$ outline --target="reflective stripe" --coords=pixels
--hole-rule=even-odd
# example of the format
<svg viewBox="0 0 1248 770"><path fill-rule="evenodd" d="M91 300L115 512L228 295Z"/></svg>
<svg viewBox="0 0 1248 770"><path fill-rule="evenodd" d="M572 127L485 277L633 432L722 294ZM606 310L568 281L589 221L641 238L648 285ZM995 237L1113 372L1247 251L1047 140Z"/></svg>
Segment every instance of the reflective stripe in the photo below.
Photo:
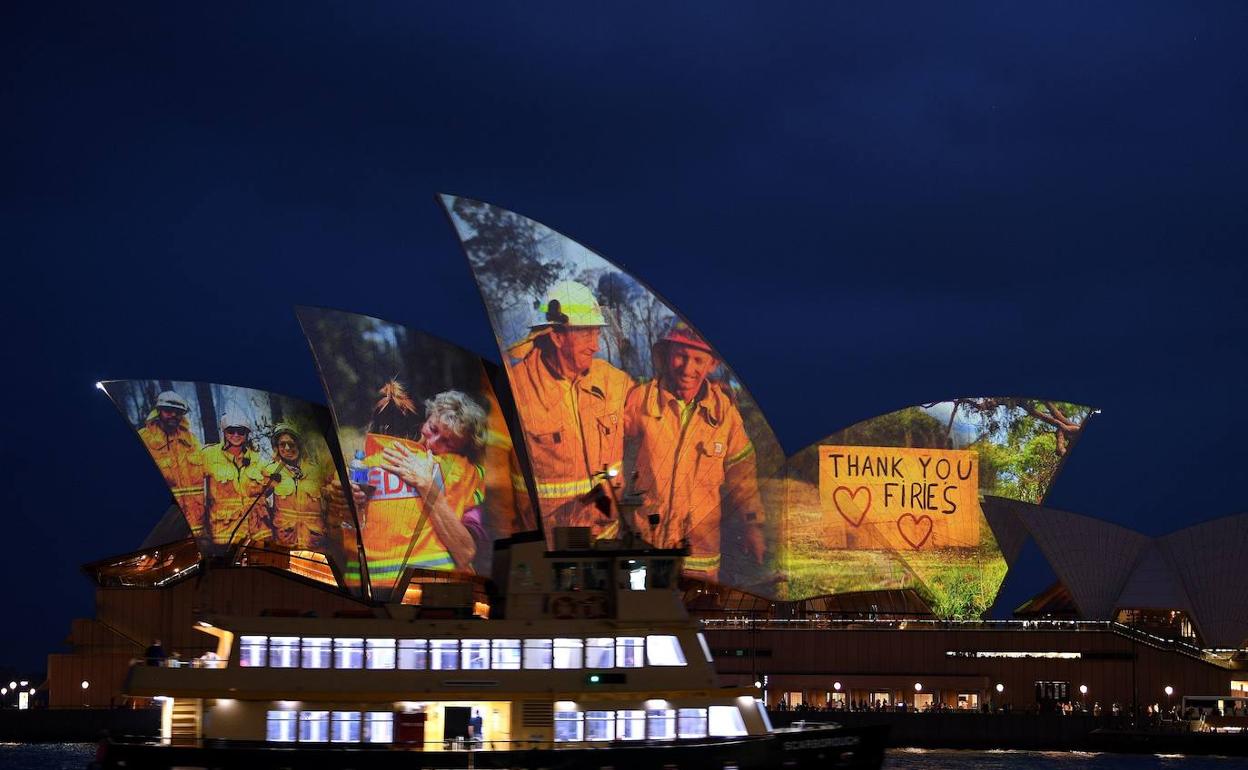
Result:
<svg viewBox="0 0 1248 770"><path fill-rule="evenodd" d="M441 558L436 558L418 562L412 562L409 566L422 569L448 569L454 567L454 561L449 555Z"/></svg>
<svg viewBox="0 0 1248 770"><path fill-rule="evenodd" d="M197 485L193 486L173 487L172 492L175 496L195 494L202 494L204 490L202 485Z"/></svg>
<svg viewBox="0 0 1248 770"><path fill-rule="evenodd" d="M559 499L588 494L593 486L589 479L579 479L574 481L556 482L540 482L536 484L536 492L539 498L548 499Z"/></svg>
<svg viewBox="0 0 1248 770"><path fill-rule="evenodd" d="M746 446L739 452L729 457L725 461L725 467L733 465L749 456L754 450L754 448L751 442L747 442Z"/></svg>
<svg viewBox="0 0 1248 770"><path fill-rule="evenodd" d="M717 570L720 564L721 556L717 555L700 557L689 556L684 559L684 567L685 569L709 572Z"/></svg>

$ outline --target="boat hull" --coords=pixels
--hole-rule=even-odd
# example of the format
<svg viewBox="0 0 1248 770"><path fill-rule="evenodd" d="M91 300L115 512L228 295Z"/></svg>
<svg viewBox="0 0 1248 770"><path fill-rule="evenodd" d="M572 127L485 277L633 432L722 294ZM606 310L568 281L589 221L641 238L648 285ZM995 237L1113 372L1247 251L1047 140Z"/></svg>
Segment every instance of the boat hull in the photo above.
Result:
<svg viewBox="0 0 1248 770"><path fill-rule="evenodd" d="M110 742L98 767L131 770L166 770L170 768L267 768L301 770L389 769L502 768L593 770L597 768L617 768L631 770L716 770L720 768L742 770L861 768L874 770L882 765L887 737L886 726L845 728L830 726L778 732L771 735L709 742L617 743L591 748L520 748L504 750L448 751L426 751L380 748L318 746L276 747L267 744L207 743L201 746L185 746Z"/></svg>

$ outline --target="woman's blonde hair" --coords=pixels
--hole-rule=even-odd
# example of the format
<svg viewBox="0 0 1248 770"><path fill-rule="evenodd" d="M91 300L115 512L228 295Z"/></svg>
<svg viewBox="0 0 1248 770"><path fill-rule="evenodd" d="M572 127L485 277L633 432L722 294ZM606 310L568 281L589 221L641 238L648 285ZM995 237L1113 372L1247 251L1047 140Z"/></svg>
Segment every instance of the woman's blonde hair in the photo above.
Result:
<svg viewBox="0 0 1248 770"><path fill-rule="evenodd" d="M425 401L426 420L436 418L449 430L468 441L468 455L475 460L481 455L486 445L488 426L487 413L479 404L465 393L453 389L438 394Z"/></svg>

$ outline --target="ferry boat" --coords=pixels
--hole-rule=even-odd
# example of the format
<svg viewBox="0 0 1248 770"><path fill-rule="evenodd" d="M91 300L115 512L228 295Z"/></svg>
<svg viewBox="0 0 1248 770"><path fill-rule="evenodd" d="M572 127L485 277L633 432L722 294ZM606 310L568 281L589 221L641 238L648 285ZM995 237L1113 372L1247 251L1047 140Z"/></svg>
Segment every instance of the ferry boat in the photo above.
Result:
<svg viewBox="0 0 1248 770"><path fill-rule="evenodd" d="M217 639L216 649L190 666L134 665L128 673L125 693L161 703L162 725L159 741L133 742L111 738L101 746L100 767L127 769L189 767L376 768L734 768L878 768L882 764L887 728L813 725L774 730L756 689L719 686L707 643L676 592L683 551L633 547L622 541L589 541L588 529L557 529L553 551L536 532L496 542L493 572L500 584L483 619L471 583L425 583L419 605L379 605L369 617L203 617L196 627Z"/></svg>

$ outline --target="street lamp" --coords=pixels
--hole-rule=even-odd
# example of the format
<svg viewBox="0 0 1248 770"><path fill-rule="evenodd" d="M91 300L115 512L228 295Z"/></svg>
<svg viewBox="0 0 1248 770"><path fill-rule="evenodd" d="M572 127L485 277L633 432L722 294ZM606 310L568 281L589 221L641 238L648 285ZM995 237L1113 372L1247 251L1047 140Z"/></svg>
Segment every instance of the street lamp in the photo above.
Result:
<svg viewBox="0 0 1248 770"><path fill-rule="evenodd" d="M1171 712L1171 696L1173 695L1174 689L1171 685L1167 685L1163 688L1167 696L1167 712Z"/></svg>
<svg viewBox="0 0 1248 770"><path fill-rule="evenodd" d="M81 686L83 693L83 703L84 707L88 707L88 696L87 692L89 687L89 681L85 680L81 681Z"/></svg>
<svg viewBox="0 0 1248 770"><path fill-rule="evenodd" d="M997 693L999 694L1003 693L1004 689L1005 689L1003 684L1001 683L997 683L995 687Z"/></svg>

